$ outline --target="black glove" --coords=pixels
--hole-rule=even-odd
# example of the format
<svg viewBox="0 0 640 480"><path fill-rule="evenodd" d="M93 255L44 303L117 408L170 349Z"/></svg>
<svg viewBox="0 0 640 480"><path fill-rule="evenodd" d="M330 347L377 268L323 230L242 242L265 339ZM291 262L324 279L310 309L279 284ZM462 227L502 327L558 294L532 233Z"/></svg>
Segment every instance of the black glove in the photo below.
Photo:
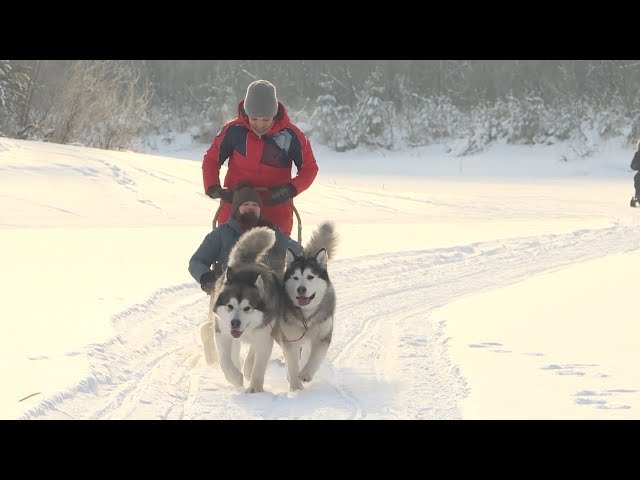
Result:
<svg viewBox="0 0 640 480"><path fill-rule="evenodd" d="M268 188L268 197L265 202L266 205L276 205L284 202L290 199L295 196L297 192L294 186L289 183L285 183Z"/></svg>
<svg viewBox="0 0 640 480"><path fill-rule="evenodd" d="M200 281L201 289L206 293L210 295L213 289L214 284L216 279L216 275L214 271L210 271L205 273L201 276Z"/></svg>
<svg viewBox="0 0 640 480"><path fill-rule="evenodd" d="M233 196L233 192L231 189L223 188L219 185L213 185L207 189L206 193L210 198L214 199L218 198L222 198L224 202L232 203Z"/></svg>

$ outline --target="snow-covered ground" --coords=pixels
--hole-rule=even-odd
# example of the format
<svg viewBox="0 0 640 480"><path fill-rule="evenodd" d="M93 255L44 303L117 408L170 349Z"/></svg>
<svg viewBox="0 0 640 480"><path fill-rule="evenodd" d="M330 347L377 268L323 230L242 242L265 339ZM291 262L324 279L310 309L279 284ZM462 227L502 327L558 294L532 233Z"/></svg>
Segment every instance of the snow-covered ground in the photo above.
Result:
<svg viewBox="0 0 640 480"><path fill-rule="evenodd" d="M202 194L200 161L208 145L174 145L148 154L111 151L0 138L0 250L1 278L0 418L7 419L398 419L640 419L640 367L635 347L639 332L634 281L640 269L640 210L628 208L634 177L628 166L634 151L614 141L601 145L589 159L570 158L571 147L498 146L471 157L458 157L445 145L398 152L359 151L339 154L317 145L313 147L321 170L313 186L295 199L303 224L303 243L318 222L334 220L342 242L329 270L339 298L332 345L317 377L301 392L289 393L278 346L268 367L264 393L249 395L227 384L217 365L205 365L198 327L206 320L208 298L186 272L188 260L209 229L217 204Z"/></svg>

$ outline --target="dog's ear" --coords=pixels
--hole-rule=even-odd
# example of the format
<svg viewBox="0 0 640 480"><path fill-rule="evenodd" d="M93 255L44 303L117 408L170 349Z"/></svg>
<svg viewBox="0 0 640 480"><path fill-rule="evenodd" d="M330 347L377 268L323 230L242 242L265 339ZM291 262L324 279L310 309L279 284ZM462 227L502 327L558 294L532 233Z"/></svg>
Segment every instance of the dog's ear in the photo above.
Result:
<svg viewBox="0 0 640 480"><path fill-rule="evenodd" d="M317 262L323 269L327 268L328 259L328 255L326 250L323 248L316 253L315 258Z"/></svg>
<svg viewBox="0 0 640 480"><path fill-rule="evenodd" d="M233 281L234 273L231 267L227 267L226 271L225 272L225 283L229 283Z"/></svg>
<svg viewBox="0 0 640 480"><path fill-rule="evenodd" d="M254 284L258 290L262 298L263 297L264 297L266 293L265 292L264 280L263 280L262 276L259 272L258 274Z"/></svg>
<svg viewBox="0 0 640 480"><path fill-rule="evenodd" d="M285 268L289 268L290 266L295 260L297 258L295 254L291 249L287 249L286 253L285 262Z"/></svg>

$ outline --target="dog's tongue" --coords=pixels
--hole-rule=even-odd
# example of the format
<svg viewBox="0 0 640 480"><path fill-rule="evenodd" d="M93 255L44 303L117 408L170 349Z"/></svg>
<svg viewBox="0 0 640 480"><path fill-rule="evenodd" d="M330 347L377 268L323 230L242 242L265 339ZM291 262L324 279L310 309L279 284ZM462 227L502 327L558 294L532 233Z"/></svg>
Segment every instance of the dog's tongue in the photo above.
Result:
<svg viewBox="0 0 640 480"><path fill-rule="evenodd" d="M239 338L242 334L243 332L239 330L231 330L231 335L235 338Z"/></svg>
<svg viewBox="0 0 640 480"><path fill-rule="evenodd" d="M298 302L299 306L305 306L309 304L311 298L303 296L298 296L300 297L296 297L296 298Z"/></svg>

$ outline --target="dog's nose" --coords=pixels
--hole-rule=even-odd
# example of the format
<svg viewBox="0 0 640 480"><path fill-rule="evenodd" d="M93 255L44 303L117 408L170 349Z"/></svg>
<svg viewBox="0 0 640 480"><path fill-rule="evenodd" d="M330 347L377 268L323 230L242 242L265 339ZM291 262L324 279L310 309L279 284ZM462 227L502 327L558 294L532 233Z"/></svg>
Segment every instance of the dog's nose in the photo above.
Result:
<svg viewBox="0 0 640 480"><path fill-rule="evenodd" d="M241 323L242 322L238 319L233 319L231 322L231 328L233 329L237 329L240 327Z"/></svg>
<svg viewBox="0 0 640 480"><path fill-rule="evenodd" d="M306 287L302 286L299 286L297 289L297 293L300 295L304 295L306 292Z"/></svg>

